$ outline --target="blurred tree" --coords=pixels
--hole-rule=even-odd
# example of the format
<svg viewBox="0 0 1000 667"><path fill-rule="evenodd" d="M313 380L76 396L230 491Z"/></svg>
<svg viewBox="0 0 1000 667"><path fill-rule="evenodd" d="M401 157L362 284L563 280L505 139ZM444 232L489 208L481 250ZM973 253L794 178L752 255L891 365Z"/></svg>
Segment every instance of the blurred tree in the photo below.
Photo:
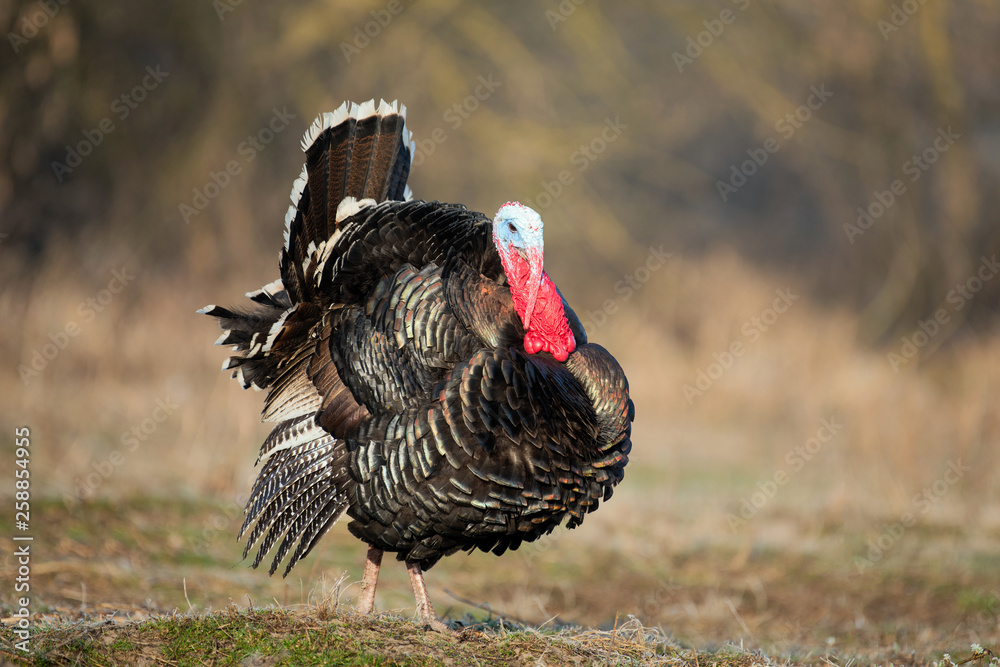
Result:
<svg viewBox="0 0 1000 667"><path fill-rule="evenodd" d="M43 269L52 244L70 243L82 264L114 242L166 271L225 272L250 257L272 261L287 191L297 171L297 136L315 114L348 99L399 98L409 106L412 129L424 147L413 180L417 196L460 201L488 211L510 197L551 203L544 212L564 254L551 257L557 270L595 288L594 302L655 243L689 254L726 244L756 263L796 273L817 297L855 308L862 316L861 338L872 343L892 341L945 304L950 291L969 280L1000 244L996 183L1000 168L999 7L988 1L802 3L723 0L712 2L547 3L525 9L502 3L375 1L362 5L312 0L260 5L229 0L172 3L52 2L0 1L0 22L7 38L0 77L0 200L3 284ZM265 126L276 108L295 118L262 160L245 160L238 147ZM954 317L994 326L1000 280L988 280ZM185 221L179 205L191 202L234 159L241 170L200 215ZM480 76L500 82L491 93L475 96ZM621 129L614 142L598 140L610 122ZM166 72L153 88L147 67ZM440 127L444 141L429 140Z"/></svg>

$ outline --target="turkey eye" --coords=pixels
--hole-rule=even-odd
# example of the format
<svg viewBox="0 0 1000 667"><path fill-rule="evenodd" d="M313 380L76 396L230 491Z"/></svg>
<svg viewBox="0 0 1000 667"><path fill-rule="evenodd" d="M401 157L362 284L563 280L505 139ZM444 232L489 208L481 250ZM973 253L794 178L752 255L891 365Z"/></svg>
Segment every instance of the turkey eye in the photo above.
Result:
<svg viewBox="0 0 1000 667"><path fill-rule="evenodd" d="M518 231L517 230L516 226L512 223L508 223L508 229L511 233L515 233Z"/></svg>

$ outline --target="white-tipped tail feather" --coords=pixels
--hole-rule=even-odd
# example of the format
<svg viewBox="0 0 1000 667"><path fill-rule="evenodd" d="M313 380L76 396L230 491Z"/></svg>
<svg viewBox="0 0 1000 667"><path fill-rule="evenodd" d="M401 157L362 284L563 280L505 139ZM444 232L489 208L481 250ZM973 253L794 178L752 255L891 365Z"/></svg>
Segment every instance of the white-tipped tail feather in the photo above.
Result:
<svg viewBox="0 0 1000 667"><path fill-rule="evenodd" d="M385 116L396 114L400 115L404 122L402 137L405 145L410 149L411 161L415 151L415 146L412 140L412 134L405 126L406 114L406 107L395 100L390 103L381 98L377 108L373 99L359 104L352 102L344 102L335 111L321 113L303 135L301 146L303 151L308 150L325 130L336 126L351 118L362 120L374 115Z"/></svg>

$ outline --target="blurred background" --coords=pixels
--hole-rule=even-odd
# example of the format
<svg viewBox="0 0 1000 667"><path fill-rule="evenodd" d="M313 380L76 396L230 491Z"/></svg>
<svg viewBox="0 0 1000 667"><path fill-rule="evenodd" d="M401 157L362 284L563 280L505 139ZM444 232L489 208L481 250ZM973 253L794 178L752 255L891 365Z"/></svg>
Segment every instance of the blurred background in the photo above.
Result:
<svg viewBox="0 0 1000 667"><path fill-rule="evenodd" d="M0 242L0 427L31 427L33 487L43 522L88 521L87 528L53 537L51 604L93 604L101 589L169 608L180 596L178 570L157 590L148 572L136 566L131 594L101 567L162 548L164 569L209 541L225 580L203 590L202 605L223 604L235 585L285 587L241 566L234 537L266 427L258 423L262 396L241 390L222 371L215 324L194 311L207 303L242 304L244 293L275 279L288 194L303 160L298 140L316 115L349 100L400 99L417 146L410 184L418 198L458 202L491 215L507 199L533 204L546 222L546 268L599 343L613 351L629 376L636 408L632 462L617 497L580 527L506 559L459 555L439 565L427 582L539 624L552 617L599 626L629 612L695 643L756 639L766 645L841 643L938 646L998 636L1000 605L1000 388L998 179L1000 175L1000 7L989 0L621 2L566 0L529 4L388 0L365 2L0 1ZM363 548L339 525L310 558L360 577ZM482 572L522 573L529 561L524 587L491 588ZM405 608L409 594L401 572L396 589L386 604ZM307 561L293 587L308 589L319 571ZM134 535L173 525L154 543ZM68 573L59 563L77 558L91 565Z"/></svg>

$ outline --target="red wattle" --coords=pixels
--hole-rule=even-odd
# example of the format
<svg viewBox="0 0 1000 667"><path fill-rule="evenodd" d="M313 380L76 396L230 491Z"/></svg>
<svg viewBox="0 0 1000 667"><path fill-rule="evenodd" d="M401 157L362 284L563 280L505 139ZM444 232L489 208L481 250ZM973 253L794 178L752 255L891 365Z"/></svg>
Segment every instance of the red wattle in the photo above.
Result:
<svg viewBox="0 0 1000 667"><path fill-rule="evenodd" d="M577 346L567 320L561 299L553 283L546 273L542 273L541 280L533 310L530 319L530 326L525 333L524 348L527 353L535 354L541 351L548 351L557 361L564 362ZM501 259L508 279L515 308L523 323L525 319L529 289L530 264L511 248L508 253L501 253Z"/></svg>
<svg viewBox="0 0 1000 667"><path fill-rule="evenodd" d="M541 350L544 346L543 341L532 332L528 332L525 336L524 343L525 350L530 354L535 354Z"/></svg>

